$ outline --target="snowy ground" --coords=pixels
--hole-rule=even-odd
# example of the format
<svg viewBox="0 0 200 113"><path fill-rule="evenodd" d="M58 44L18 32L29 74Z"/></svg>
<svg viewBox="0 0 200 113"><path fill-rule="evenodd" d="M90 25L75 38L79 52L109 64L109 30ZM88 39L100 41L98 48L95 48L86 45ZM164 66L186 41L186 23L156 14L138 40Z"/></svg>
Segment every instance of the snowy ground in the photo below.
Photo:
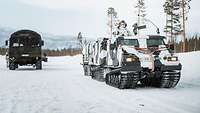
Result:
<svg viewBox="0 0 200 113"><path fill-rule="evenodd" d="M104 83L93 80L89 77L83 76L83 72L82 68L80 64L81 56L69 57L62 57L50 58L48 63L44 63L43 70L39 71L34 70L30 67L23 67L15 71L10 71L6 68L4 56L0 56L0 113L200 113L200 65L200 52L195 52L191 53L185 53L179 55L183 65L182 77L180 83L176 88L172 89L146 88L141 88L125 90L121 90L109 86Z"/></svg>

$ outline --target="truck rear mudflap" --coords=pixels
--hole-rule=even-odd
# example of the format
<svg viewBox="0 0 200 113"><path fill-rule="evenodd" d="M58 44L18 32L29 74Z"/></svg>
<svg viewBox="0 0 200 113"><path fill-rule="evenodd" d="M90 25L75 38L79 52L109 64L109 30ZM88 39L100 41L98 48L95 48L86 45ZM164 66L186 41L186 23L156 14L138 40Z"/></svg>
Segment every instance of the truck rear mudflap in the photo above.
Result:
<svg viewBox="0 0 200 113"><path fill-rule="evenodd" d="M42 58L36 57L21 57L16 59L15 59L14 63L21 65L34 64Z"/></svg>

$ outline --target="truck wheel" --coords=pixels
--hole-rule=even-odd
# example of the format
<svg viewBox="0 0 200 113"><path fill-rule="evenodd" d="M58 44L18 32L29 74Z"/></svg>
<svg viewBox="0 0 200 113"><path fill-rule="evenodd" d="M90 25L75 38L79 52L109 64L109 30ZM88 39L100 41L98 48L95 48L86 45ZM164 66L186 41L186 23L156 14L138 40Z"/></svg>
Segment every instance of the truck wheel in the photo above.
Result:
<svg viewBox="0 0 200 113"><path fill-rule="evenodd" d="M15 69L19 68L18 67L18 64L15 64Z"/></svg>
<svg viewBox="0 0 200 113"><path fill-rule="evenodd" d="M9 63L9 70L15 70L16 69L16 65L13 63Z"/></svg>
<svg viewBox="0 0 200 113"><path fill-rule="evenodd" d="M42 61L40 60L38 61L37 61L35 65L36 65L36 70L41 70L42 68Z"/></svg>

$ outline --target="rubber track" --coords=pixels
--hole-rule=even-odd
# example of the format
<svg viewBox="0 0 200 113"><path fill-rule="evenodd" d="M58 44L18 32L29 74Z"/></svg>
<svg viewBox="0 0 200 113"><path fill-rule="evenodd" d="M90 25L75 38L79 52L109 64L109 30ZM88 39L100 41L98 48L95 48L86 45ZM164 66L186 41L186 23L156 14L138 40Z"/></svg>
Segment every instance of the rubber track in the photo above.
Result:
<svg viewBox="0 0 200 113"><path fill-rule="evenodd" d="M108 73L106 76L106 84L107 84L114 87L121 89L136 88L139 77L138 74L133 73L123 74L122 74L119 72L115 73Z"/></svg>
<svg viewBox="0 0 200 113"><path fill-rule="evenodd" d="M104 69L100 68L93 71L93 77L92 78L98 81L103 82L105 81L103 74L104 74L103 71L103 70Z"/></svg>
<svg viewBox="0 0 200 113"><path fill-rule="evenodd" d="M180 79L180 73L176 73L170 72L171 73L166 72L164 73L163 74L160 80L160 87L163 88L174 88L178 83Z"/></svg>

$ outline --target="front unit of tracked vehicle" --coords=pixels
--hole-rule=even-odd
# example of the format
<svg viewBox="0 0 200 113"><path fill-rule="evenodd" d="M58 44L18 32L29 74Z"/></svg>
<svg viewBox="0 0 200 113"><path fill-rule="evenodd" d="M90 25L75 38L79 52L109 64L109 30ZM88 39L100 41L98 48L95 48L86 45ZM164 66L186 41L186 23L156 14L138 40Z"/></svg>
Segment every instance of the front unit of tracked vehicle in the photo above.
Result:
<svg viewBox="0 0 200 113"><path fill-rule="evenodd" d="M165 37L157 35L150 35L148 36L142 40L143 46L144 44L143 49L140 50L140 52L150 56L152 64L152 68L148 68L144 69L143 67L143 72L145 76L144 75L142 80L141 78L141 83L144 85L148 86L152 86L168 88L175 87L179 81L180 79L182 65L181 65L177 55L173 53L171 48L168 47L168 45L166 45L164 41Z"/></svg>

